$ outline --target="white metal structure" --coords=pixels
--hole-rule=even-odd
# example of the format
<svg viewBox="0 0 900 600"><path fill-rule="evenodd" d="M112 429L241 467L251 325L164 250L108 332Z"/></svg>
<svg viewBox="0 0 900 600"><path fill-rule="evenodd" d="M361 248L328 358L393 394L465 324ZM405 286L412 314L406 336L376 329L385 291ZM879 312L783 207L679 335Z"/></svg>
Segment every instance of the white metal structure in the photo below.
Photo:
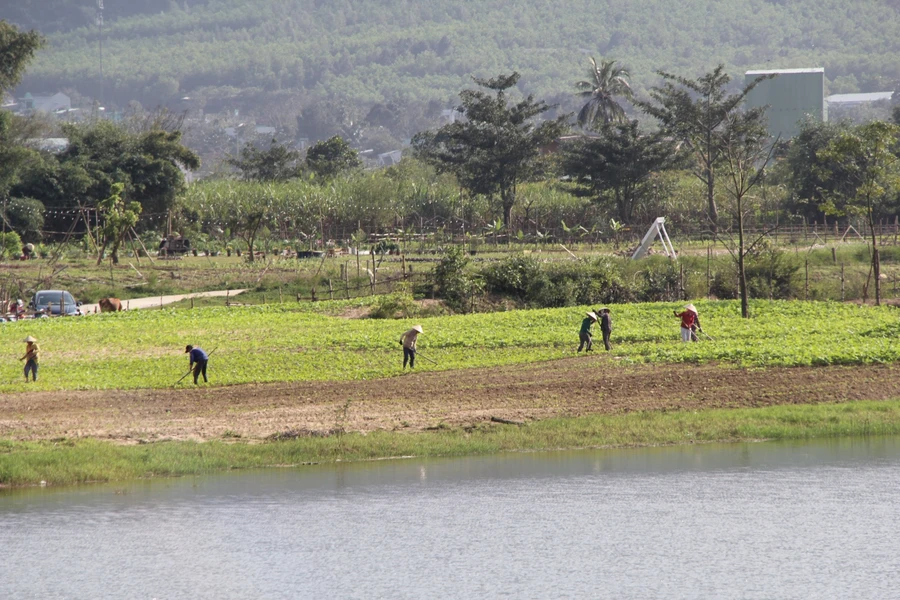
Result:
<svg viewBox="0 0 900 600"><path fill-rule="evenodd" d="M632 260L638 259L646 254L657 235L662 243L666 256L673 260L677 261L677 257L664 225L665 221L665 217L658 217L651 226L643 238L640 245L632 256Z"/></svg>

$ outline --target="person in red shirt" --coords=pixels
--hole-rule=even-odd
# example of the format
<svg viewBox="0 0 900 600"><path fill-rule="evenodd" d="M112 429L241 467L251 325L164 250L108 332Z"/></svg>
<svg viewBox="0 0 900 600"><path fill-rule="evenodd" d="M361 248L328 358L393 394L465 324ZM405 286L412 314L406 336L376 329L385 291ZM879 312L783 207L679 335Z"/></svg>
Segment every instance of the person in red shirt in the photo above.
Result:
<svg viewBox="0 0 900 600"><path fill-rule="evenodd" d="M688 342L692 341L692 330L699 322L697 308L692 304L687 304L681 313L673 311L675 316L681 318L681 338L682 342Z"/></svg>

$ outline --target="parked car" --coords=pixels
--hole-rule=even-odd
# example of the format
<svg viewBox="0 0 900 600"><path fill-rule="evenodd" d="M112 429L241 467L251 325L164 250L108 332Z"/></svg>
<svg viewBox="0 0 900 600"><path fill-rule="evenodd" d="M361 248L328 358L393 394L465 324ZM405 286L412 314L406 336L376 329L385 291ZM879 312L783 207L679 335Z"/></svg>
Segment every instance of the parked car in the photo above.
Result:
<svg viewBox="0 0 900 600"><path fill-rule="evenodd" d="M82 302L76 302L72 295L68 291L62 290L44 290L36 292L29 303L29 307L37 313L53 315L75 316L81 314L80 306Z"/></svg>
<svg viewBox="0 0 900 600"><path fill-rule="evenodd" d="M158 248L158 255L167 257L172 256L177 256L191 252L191 243L189 239L179 236L171 235L161 241Z"/></svg>

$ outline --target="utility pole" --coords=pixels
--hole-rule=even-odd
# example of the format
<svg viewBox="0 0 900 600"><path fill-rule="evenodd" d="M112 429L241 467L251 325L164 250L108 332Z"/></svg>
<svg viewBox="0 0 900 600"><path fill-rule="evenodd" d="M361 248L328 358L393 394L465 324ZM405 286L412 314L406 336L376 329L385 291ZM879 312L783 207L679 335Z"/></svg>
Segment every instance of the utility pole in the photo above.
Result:
<svg viewBox="0 0 900 600"><path fill-rule="evenodd" d="M99 65L100 83L99 106L102 107L104 102L104 82L103 65L102 42L103 13L104 7L104 0L97 0L97 15L99 50Z"/></svg>

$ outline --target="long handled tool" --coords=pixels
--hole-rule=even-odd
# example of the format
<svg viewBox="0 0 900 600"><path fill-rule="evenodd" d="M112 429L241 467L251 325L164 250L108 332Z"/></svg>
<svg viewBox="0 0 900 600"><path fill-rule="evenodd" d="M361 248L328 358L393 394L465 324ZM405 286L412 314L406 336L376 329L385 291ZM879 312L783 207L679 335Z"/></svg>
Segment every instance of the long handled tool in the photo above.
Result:
<svg viewBox="0 0 900 600"><path fill-rule="evenodd" d="M177 386L181 381L193 372L193 368L190 368L180 379L173 384L173 387ZM218 347L215 347L212 351L207 354L207 357L209 357L216 351Z"/></svg>
<svg viewBox="0 0 900 600"><path fill-rule="evenodd" d="M419 357L423 358L428 361L437 366L438 364L437 362L433 360L428 357L421 354L420 352L416 351L416 356Z"/></svg>
<svg viewBox="0 0 900 600"><path fill-rule="evenodd" d="M701 330L700 329L700 333L701 333L712 341L716 341L713 337Z"/></svg>

